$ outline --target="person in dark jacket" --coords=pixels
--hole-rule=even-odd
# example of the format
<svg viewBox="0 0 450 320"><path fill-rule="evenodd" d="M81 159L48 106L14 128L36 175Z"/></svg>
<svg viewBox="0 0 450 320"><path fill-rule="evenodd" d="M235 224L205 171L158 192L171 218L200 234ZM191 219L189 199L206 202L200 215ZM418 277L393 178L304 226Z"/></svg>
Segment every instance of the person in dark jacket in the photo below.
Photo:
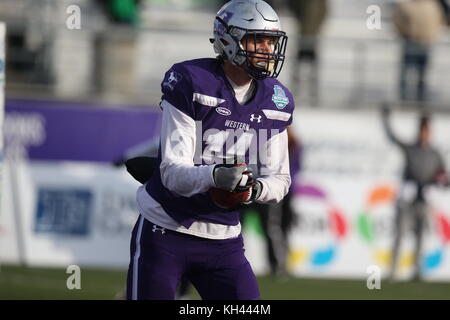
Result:
<svg viewBox="0 0 450 320"><path fill-rule="evenodd" d="M292 77L294 94L300 93L303 98L309 98L311 104L318 105L319 94L318 90L319 82L319 73L318 69L319 63L319 56L318 51L319 37L322 30L323 24L328 14L328 0L289 0L288 4L291 11L296 16L298 28L297 55L297 61L292 69Z"/></svg>
<svg viewBox="0 0 450 320"><path fill-rule="evenodd" d="M449 179L446 173L443 159L439 152L431 144L430 118L426 115L422 116L419 122L418 136L415 142L410 144L404 142L398 139L393 132L389 122L389 109L383 107L383 124L388 138L401 149L405 159L405 166L403 172L403 180L398 195L396 206L394 233L391 264L388 278L392 280L395 276L398 260L401 241L403 235L408 224L412 224L415 241L414 254L414 264L413 279L418 280L421 278L421 256L423 232L427 221L428 209L425 196L425 190L427 186L434 184L449 186Z"/></svg>

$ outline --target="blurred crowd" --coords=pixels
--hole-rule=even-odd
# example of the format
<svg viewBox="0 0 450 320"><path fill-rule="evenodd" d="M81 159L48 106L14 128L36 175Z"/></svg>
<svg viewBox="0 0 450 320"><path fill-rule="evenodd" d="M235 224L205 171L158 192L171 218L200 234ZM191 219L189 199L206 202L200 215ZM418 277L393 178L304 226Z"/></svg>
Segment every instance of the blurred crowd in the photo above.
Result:
<svg viewBox="0 0 450 320"><path fill-rule="evenodd" d="M59 95L67 97L93 96L106 90L113 90L108 85L108 79L114 78L113 69L108 63L118 63L119 59L107 60L108 50L125 52L124 46L128 46L129 58L121 57L130 61L137 44L135 34L148 24L149 18L148 12L163 10L161 14L172 15L178 11L187 12L214 11L227 1L217 0L98 0L56 1L52 0L30 1L26 0L18 1L4 0L0 6L0 21L7 21L7 71L8 75L7 92L16 96L31 90L29 86L22 90L24 84L36 85L40 94L47 89L49 95ZM382 6L381 19L390 23L392 36L396 32L400 50L396 96L394 100L417 102L434 100L427 80L433 55L433 46L441 40L449 23L449 0L391 0L378 2ZM311 106L320 105L324 89L322 83L331 80L323 78L323 52L321 43L327 23L345 2L337 0L273 0L268 2L283 15L291 17L297 25L289 33L291 68L285 70L293 93ZM74 33L63 32L65 20L68 15L65 8L72 3L80 6L82 15L83 37ZM127 72L121 71L123 87L133 87L140 79L129 80L126 76ZM361 22L368 18L364 8L370 6L368 2L359 6ZM70 57L76 47L71 47L70 42L75 43L81 48L77 57ZM129 61L122 66L125 71L136 67ZM67 72L79 83L77 88L66 76ZM78 68L71 69L66 66L78 63ZM181 31L195 20L187 24L183 21ZM63 19L56 19L59 14ZM355 69L354 73L363 72Z"/></svg>

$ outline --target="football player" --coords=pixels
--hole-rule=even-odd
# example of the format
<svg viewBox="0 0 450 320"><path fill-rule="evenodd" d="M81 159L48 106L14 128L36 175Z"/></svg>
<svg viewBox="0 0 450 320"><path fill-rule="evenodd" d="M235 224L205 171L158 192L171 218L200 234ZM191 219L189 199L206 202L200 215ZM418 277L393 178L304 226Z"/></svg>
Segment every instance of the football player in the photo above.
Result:
<svg viewBox="0 0 450 320"><path fill-rule="evenodd" d="M240 203L276 203L283 199L291 185L286 128L291 124L294 107L293 97L287 88L276 79L284 63L287 37L281 27L278 14L263 0L232 0L224 5L215 16L212 43L218 57L192 60L175 64L167 72L162 82L162 98L160 105L163 112L160 145L155 173L137 192L137 200L140 216L132 232L130 260L127 283L127 299L174 299L177 286L183 276L190 280L203 299L260 299L260 294L256 278L245 256L239 214ZM213 199L211 190L222 190L228 192L230 202L239 201L233 206L224 208ZM238 188L244 188L245 200L238 196Z"/></svg>

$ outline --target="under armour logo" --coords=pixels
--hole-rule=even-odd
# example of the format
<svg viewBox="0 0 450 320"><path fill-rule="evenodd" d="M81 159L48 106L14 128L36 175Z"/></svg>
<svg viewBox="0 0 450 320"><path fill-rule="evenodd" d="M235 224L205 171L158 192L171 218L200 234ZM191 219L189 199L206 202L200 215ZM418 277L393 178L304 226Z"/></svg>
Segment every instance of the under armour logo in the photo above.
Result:
<svg viewBox="0 0 450 320"><path fill-rule="evenodd" d="M159 232L160 230L163 235L165 232L165 228L159 227L157 225L153 225L153 227L152 231L155 232L158 230Z"/></svg>
<svg viewBox="0 0 450 320"><path fill-rule="evenodd" d="M257 120L257 123L260 123L261 121L262 116L260 115L257 117L255 117L255 114L251 114L250 121L254 122L252 121Z"/></svg>

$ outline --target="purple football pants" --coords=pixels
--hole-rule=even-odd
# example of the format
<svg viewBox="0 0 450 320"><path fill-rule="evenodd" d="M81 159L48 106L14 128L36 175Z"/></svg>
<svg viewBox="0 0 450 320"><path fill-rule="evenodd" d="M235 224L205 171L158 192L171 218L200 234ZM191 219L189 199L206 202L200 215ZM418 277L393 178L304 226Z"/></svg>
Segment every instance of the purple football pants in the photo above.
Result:
<svg viewBox="0 0 450 320"><path fill-rule="evenodd" d="M189 235L165 229L153 224L140 215L132 233L130 249L131 253L127 282L127 299L156 299L171 300L175 298L176 290L181 277L185 275L195 287L202 298L206 300L252 300L260 298L257 281L249 263L244 254L244 246L242 236L236 238L223 240L212 240Z"/></svg>

